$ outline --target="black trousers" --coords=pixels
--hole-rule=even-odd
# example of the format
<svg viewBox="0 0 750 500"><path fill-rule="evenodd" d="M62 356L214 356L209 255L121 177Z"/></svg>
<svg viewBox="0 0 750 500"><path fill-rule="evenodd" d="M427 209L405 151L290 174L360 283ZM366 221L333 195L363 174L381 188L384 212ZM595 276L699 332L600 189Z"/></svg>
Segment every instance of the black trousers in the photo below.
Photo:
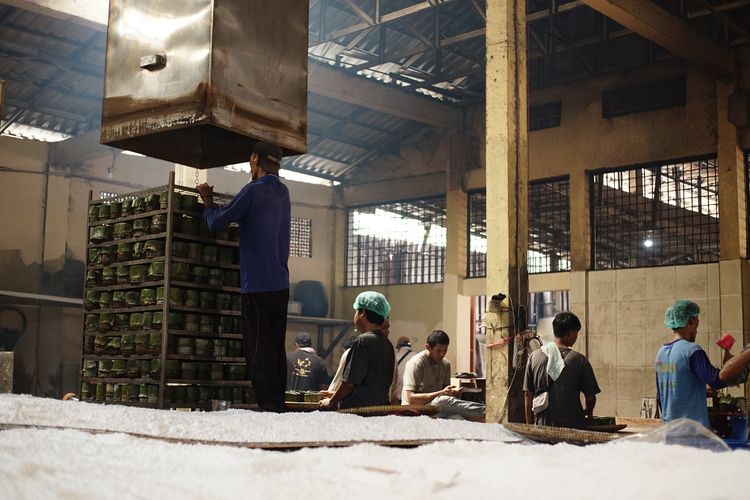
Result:
<svg viewBox="0 0 750 500"><path fill-rule="evenodd" d="M261 409L271 411L286 411L286 406L284 401L287 374L285 344L289 290L242 294L243 341L243 349L246 359L248 376L253 385L256 401Z"/></svg>

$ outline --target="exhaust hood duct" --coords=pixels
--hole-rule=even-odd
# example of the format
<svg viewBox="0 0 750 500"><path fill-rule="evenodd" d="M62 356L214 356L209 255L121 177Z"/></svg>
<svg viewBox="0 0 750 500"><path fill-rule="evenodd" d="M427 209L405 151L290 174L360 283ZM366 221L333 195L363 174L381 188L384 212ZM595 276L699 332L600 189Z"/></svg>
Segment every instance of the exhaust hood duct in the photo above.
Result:
<svg viewBox="0 0 750 500"><path fill-rule="evenodd" d="M307 112L307 69L308 1L291 0L110 0L102 120L101 143L168 161L200 168L209 168L247 161L254 144L259 141L273 142L283 148L285 156L306 152Z"/></svg>

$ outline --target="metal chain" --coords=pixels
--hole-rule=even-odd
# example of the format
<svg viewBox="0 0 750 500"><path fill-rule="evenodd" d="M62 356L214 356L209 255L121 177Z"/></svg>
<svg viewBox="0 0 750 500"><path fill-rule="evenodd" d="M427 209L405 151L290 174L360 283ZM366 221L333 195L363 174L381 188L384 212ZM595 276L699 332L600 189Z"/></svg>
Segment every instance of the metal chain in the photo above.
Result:
<svg viewBox="0 0 750 500"><path fill-rule="evenodd" d="M196 168L195 170L195 186L197 187L199 184L199 172Z"/></svg>

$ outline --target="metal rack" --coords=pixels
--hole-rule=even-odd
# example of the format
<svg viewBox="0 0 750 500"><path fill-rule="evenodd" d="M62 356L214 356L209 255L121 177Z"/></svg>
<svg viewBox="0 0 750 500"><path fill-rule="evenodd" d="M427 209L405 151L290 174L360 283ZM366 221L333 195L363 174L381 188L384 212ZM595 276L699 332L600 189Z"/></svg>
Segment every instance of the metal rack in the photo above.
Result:
<svg viewBox="0 0 750 500"><path fill-rule="evenodd" d="M245 375L245 359L242 354L238 243L231 233L211 234L203 222L195 188L176 186L172 172L167 185L95 201L90 191L86 277L84 306L86 310L81 357L81 398L92 402L160 408L210 409L212 400L229 400L233 407L254 407L254 395ZM91 242L95 228L155 217L166 217L166 229L133 237L116 238L114 228L111 240ZM160 208L107 218L106 211L128 200L152 200L159 196ZM123 259L113 247L142 244L157 241L156 249L163 245L163 255ZM152 266L163 262L163 276L154 273L158 279L132 279L132 266ZM142 298L144 289L153 289L158 299L161 290L161 303L135 304L135 291ZM125 276L123 268L128 268L128 281L116 284L97 282L97 275ZM133 300L123 305L108 301L118 292ZM193 219L192 227L202 226L198 231L185 232L184 219ZM107 303L101 304L102 294L109 294ZM100 262L105 248L110 257ZM214 198L229 200L228 196L216 194ZM191 267L189 277L184 274L185 266ZM189 297L199 297L198 302L188 302ZM91 328L97 315L96 331ZM176 273L176 266L181 266L182 273ZM161 324L156 322L157 315L161 315ZM122 349L123 339L129 348ZM181 251L190 248L188 255ZM195 274L200 267L201 277Z"/></svg>

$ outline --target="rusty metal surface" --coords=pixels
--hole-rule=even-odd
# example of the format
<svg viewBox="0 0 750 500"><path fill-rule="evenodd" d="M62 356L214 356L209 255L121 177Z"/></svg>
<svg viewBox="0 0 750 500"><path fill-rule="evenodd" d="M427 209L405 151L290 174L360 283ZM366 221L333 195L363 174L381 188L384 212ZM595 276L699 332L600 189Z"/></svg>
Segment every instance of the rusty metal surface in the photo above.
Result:
<svg viewBox="0 0 750 500"><path fill-rule="evenodd" d="M307 3L296 0L193 0L182 2L163 0L111 0L110 7L102 119L101 143L200 168L207 168L246 161L253 146L259 140L273 142L284 148L286 155L306 152L307 118Z"/></svg>

